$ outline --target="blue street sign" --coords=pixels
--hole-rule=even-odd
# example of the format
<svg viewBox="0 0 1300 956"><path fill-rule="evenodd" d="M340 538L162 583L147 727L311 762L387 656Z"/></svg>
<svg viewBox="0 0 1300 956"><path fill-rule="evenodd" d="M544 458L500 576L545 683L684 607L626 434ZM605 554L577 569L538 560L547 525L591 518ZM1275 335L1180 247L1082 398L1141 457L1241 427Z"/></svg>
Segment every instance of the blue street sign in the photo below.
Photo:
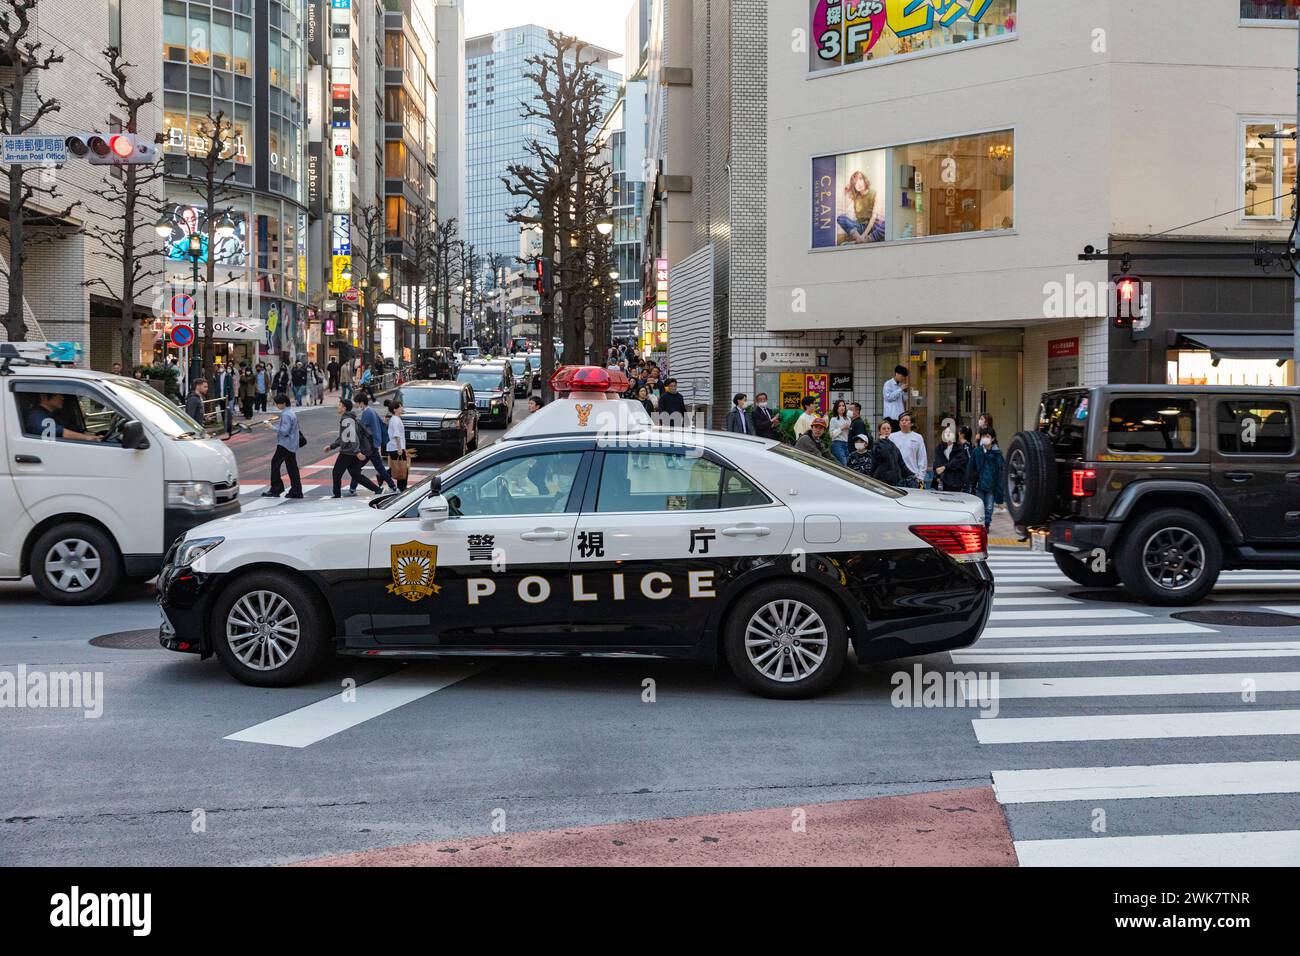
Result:
<svg viewBox="0 0 1300 956"><path fill-rule="evenodd" d="M1 136L0 162L11 164L63 163L67 161L68 152L64 136L14 135Z"/></svg>
<svg viewBox="0 0 1300 956"><path fill-rule="evenodd" d="M193 344L195 337L194 329L192 325L184 324L178 324L173 326L171 333L171 340L173 345L180 348L186 348Z"/></svg>

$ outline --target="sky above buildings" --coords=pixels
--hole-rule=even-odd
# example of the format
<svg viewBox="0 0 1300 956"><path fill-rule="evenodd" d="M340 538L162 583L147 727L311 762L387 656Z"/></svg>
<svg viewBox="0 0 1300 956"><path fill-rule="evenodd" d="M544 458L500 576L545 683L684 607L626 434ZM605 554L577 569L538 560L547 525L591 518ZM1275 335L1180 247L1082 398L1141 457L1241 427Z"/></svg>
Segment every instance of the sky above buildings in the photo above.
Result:
<svg viewBox="0 0 1300 956"><path fill-rule="evenodd" d="M498 0L466 0L465 11L466 36L475 36L529 23L533 23L570 34L621 54L625 43L624 24L631 2L620 0L534 0L527 4L502 3ZM614 61L614 68L621 71L621 61Z"/></svg>

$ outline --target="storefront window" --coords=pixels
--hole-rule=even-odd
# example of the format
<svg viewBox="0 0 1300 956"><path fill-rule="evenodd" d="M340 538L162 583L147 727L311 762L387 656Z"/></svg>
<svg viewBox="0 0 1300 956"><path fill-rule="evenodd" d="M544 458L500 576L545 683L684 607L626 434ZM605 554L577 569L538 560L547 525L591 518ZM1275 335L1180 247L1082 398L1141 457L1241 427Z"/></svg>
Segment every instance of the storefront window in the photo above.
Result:
<svg viewBox="0 0 1300 956"><path fill-rule="evenodd" d="M1295 123L1278 120L1248 120L1243 123L1244 156L1242 170L1242 179L1244 191L1243 219L1291 219L1294 208L1294 196L1292 189L1296 174L1296 143L1293 138L1296 128Z"/></svg>
<svg viewBox="0 0 1300 956"><path fill-rule="evenodd" d="M1240 0L1240 15L1242 20L1297 20L1300 9L1300 0Z"/></svg>
<svg viewBox="0 0 1300 956"><path fill-rule="evenodd" d="M1006 231L1014 228L1014 133L1005 131L813 159L813 248L859 245L937 236Z"/></svg>
<svg viewBox="0 0 1300 956"><path fill-rule="evenodd" d="M1207 351L1189 350L1167 352L1167 385L1214 385L1287 387L1294 384L1294 361L1286 360L1279 366L1277 359L1249 359L1217 358Z"/></svg>
<svg viewBox="0 0 1300 956"><path fill-rule="evenodd" d="M945 0L941 2L915 2L911 0L809 0L811 44L809 69L815 73L906 55L953 48L959 45L1013 35L1016 31L1016 0Z"/></svg>

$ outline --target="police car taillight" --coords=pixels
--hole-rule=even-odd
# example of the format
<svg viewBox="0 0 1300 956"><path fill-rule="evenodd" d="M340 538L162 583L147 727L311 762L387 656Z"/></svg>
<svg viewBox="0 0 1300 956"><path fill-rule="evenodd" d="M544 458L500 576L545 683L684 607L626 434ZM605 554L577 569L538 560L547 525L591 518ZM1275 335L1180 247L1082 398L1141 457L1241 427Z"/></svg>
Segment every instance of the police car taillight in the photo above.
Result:
<svg viewBox="0 0 1300 956"><path fill-rule="evenodd" d="M596 366L562 366L555 372L550 381L551 389L560 397L568 397L573 393L618 397L629 390L630 382L623 372Z"/></svg>
<svg viewBox="0 0 1300 956"><path fill-rule="evenodd" d="M982 525L971 525L911 526L910 531L933 547L958 560L965 561L984 560L987 556L987 529Z"/></svg>

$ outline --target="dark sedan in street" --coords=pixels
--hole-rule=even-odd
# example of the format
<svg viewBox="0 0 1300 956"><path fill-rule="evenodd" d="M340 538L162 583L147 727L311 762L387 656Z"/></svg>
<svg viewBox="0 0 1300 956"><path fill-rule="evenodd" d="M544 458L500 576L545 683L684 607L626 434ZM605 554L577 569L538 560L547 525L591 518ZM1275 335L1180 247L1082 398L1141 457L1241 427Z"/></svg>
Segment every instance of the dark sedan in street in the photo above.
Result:
<svg viewBox="0 0 1300 956"><path fill-rule="evenodd" d="M449 382L414 382L403 387L399 395L404 407L403 419L408 447L414 455L426 454L436 457L457 459L478 447L478 411L472 386L465 383Z"/></svg>

